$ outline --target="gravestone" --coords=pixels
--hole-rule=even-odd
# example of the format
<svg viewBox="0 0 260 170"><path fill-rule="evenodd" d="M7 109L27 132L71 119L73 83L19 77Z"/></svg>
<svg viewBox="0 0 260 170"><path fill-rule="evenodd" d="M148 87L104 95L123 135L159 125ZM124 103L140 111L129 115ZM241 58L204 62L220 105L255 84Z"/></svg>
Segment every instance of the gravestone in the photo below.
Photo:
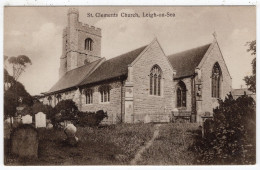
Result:
<svg viewBox="0 0 260 170"><path fill-rule="evenodd" d="M68 144L72 146L76 146L78 142L78 138L75 136L77 129L73 124L69 124L65 127L64 132L66 134L67 138L66 140Z"/></svg>
<svg viewBox="0 0 260 170"><path fill-rule="evenodd" d="M46 125L46 115L42 112L38 112L40 113L35 114L35 127L38 128L44 127L45 129Z"/></svg>
<svg viewBox="0 0 260 170"><path fill-rule="evenodd" d="M25 124L15 128L11 134L11 139L10 137L11 143L11 153L19 156L20 157L32 157L37 158L38 156L38 142L39 144L38 134L37 130L31 125Z"/></svg>
<svg viewBox="0 0 260 170"><path fill-rule="evenodd" d="M30 115L24 115L26 116L22 116L22 123L25 124L32 124L32 116Z"/></svg>

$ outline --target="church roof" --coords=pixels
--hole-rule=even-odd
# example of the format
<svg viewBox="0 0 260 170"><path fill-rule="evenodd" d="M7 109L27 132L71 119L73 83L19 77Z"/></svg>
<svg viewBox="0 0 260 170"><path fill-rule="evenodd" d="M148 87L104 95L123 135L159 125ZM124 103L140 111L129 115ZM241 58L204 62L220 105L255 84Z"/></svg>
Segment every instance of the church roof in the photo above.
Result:
<svg viewBox="0 0 260 170"><path fill-rule="evenodd" d="M174 69L176 70L176 74L175 78L179 78L186 77L193 75L197 66L198 66L204 56L211 44L207 44L207 45L202 46L188 50L174 54L168 56L168 58L173 68Z"/></svg>
<svg viewBox="0 0 260 170"><path fill-rule="evenodd" d="M57 91L58 91L69 88L76 86L93 70L95 66L99 64L102 60L103 59L99 59L99 60L92 62L77 68L69 71L62 77L58 80L58 82L46 93L51 93Z"/></svg>
<svg viewBox="0 0 260 170"><path fill-rule="evenodd" d="M129 52L116 57L103 62L92 74L84 79L80 84L81 85L98 82L110 79L121 76L126 75L127 75L128 71L128 65L130 65L139 55L147 46L144 46Z"/></svg>
<svg viewBox="0 0 260 170"><path fill-rule="evenodd" d="M102 63L95 69L96 66L101 62L102 62L102 58L98 60L75 69L69 71L61 78L58 81L47 93L51 93L74 87L102 81L125 75L127 75L128 71L128 65L130 65L139 55L147 46L144 46L139 48L111 59L107 60Z"/></svg>

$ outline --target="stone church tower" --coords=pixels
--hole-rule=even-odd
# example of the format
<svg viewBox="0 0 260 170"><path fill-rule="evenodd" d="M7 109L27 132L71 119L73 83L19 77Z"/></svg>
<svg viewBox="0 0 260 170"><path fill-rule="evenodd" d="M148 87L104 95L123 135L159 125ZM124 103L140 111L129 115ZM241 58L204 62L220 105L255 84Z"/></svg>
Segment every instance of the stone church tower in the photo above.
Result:
<svg viewBox="0 0 260 170"><path fill-rule="evenodd" d="M92 62L101 58L101 29L99 28L95 28L94 26L90 26L86 24L79 22L79 14L78 10L74 8L70 8L68 11L68 25L63 31L63 44L62 55L60 59L59 77L61 78L66 72L84 65L85 64Z"/></svg>

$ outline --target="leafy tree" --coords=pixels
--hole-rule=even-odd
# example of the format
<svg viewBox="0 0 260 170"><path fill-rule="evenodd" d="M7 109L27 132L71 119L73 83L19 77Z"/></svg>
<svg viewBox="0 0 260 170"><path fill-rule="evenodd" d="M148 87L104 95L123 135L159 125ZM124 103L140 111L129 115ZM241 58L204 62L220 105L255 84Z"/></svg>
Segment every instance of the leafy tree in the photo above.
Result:
<svg viewBox="0 0 260 170"><path fill-rule="evenodd" d="M30 58L25 55L20 55L16 57L10 57L8 60L8 61L12 66L13 72L13 76L14 80L16 80L17 81L20 76L22 72L24 72L26 67L27 67L28 64L32 64L31 60L30 59Z"/></svg>
<svg viewBox="0 0 260 170"><path fill-rule="evenodd" d="M23 104L28 106L32 106L33 102L33 99L31 95L26 91L24 87L21 83L17 81L22 72L24 72L24 71L28 64L32 64L30 58L24 55L20 55L16 57L12 57L4 56L4 61L8 61L10 65L11 63L13 70L13 77L12 75L11 77L5 67L4 70L4 79L5 87L4 100L4 115L7 116L15 116L16 110L16 108L19 104L18 99L21 98Z"/></svg>
<svg viewBox="0 0 260 170"><path fill-rule="evenodd" d="M250 54L254 56L254 58L251 63L252 67L252 75L250 76L246 76L244 79L244 80L249 87L249 90L255 93L256 91L256 56L255 58L256 54L256 40L249 42L247 42L247 44L249 47L247 50L247 51L252 53Z"/></svg>
<svg viewBox="0 0 260 170"><path fill-rule="evenodd" d="M206 121L204 124L204 128L210 127L214 129L205 129L205 138L199 139L195 144L194 148L199 157L197 159L197 163L202 164L254 164L255 162L255 123L255 102L253 98L246 95L244 95L235 100L231 94L229 94L224 101L220 100L219 105L214 111L214 117L213 121ZM209 122L211 124L209 127ZM251 147L247 146L251 145Z"/></svg>
<svg viewBox="0 0 260 170"><path fill-rule="evenodd" d="M46 114L46 118L48 119L52 119L53 118L55 113L53 108L49 105L44 104L38 101L34 103L32 107L32 114L37 114L38 112L42 112Z"/></svg>
<svg viewBox="0 0 260 170"><path fill-rule="evenodd" d="M19 103L18 101L20 97L22 98L22 102L24 105L31 106L33 105L33 97L28 93L24 87L20 82L17 82L7 90L5 91L4 96L4 115L7 116L15 116L16 111L16 107L20 104Z"/></svg>

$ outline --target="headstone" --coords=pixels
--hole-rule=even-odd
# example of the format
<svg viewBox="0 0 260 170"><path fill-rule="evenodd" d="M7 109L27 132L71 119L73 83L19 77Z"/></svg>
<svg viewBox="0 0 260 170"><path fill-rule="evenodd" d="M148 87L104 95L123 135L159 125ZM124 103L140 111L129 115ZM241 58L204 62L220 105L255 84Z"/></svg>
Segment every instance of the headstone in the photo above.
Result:
<svg viewBox="0 0 260 170"><path fill-rule="evenodd" d="M69 124L65 127L64 132L66 134L67 138L66 140L68 144L72 146L76 146L78 142L78 138L75 136L77 129L73 124Z"/></svg>
<svg viewBox="0 0 260 170"><path fill-rule="evenodd" d="M38 128L44 127L45 129L46 125L46 115L44 113L40 112L36 114L35 115L35 127Z"/></svg>
<svg viewBox="0 0 260 170"><path fill-rule="evenodd" d="M38 133L36 129L32 126L27 124L28 125L22 125L13 130L13 131L11 135L11 153L19 156L20 157L32 157L37 158L38 156Z"/></svg>
<svg viewBox="0 0 260 170"><path fill-rule="evenodd" d="M73 124L69 124L65 127L64 131L68 138L69 137L74 137L76 133L77 129Z"/></svg>
<svg viewBox="0 0 260 170"><path fill-rule="evenodd" d="M26 116L22 116L22 123L25 124L32 124L32 116L30 115L24 115Z"/></svg>

